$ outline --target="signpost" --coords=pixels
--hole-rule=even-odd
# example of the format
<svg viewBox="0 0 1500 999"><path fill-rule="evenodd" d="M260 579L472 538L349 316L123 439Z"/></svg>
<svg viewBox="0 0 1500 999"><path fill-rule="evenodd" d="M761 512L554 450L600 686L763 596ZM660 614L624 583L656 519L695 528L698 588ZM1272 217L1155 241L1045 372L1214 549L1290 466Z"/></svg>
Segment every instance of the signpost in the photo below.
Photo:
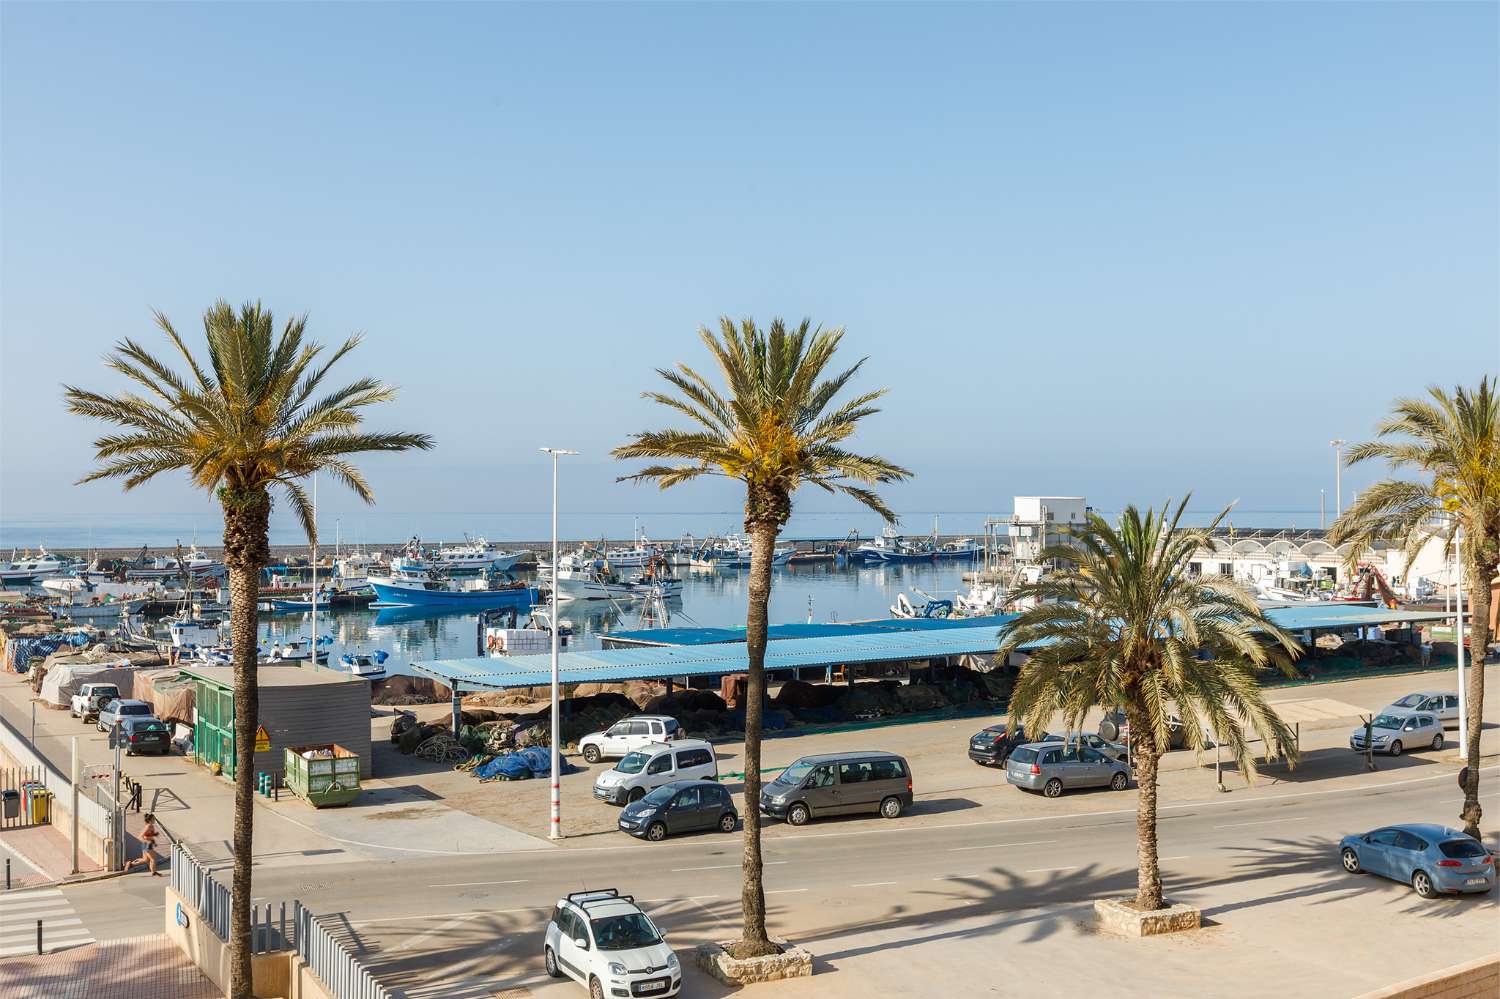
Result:
<svg viewBox="0 0 1500 999"><path fill-rule="evenodd" d="M254 752L265 752L270 750L270 738L265 726L262 724L258 726L255 736Z"/></svg>

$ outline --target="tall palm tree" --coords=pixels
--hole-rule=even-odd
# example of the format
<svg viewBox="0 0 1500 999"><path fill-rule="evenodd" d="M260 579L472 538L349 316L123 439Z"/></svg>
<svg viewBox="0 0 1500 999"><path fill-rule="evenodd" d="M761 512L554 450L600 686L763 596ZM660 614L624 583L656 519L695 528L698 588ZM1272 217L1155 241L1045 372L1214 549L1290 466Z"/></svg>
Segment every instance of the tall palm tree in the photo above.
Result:
<svg viewBox="0 0 1500 999"><path fill-rule="evenodd" d="M1500 393L1487 375L1474 391L1459 385L1451 396L1438 386L1429 386L1427 399L1404 398L1396 400L1391 414L1377 426L1378 440L1357 445L1347 453L1347 465L1384 458L1393 469L1410 469L1419 479L1385 479L1361 493L1333 524L1328 539L1337 546L1351 541L1351 563L1375 541L1391 541L1402 547L1409 563L1424 546L1436 539L1451 546L1455 531L1461 530L1462 563L1471 601L1470 642L1475 668L1468 670L1465 690L1467 775L1461 816L1466 832L1477 838L1482 810L1479 800L1479 761L1484 689L1484 661L1489 643L1490 586L1500 568Z"/></svg>
<svg viewBox="0 0 1500 999"><path fill-rule="evenodd" d="M329 369L360 343L355 335L324 357L324 347L305 339L306 316L288 320L277 336L272 314L257 303L244 305L237 313L222 299L204 314L208 365L200 364L164 315L155 312L156 322L187 367L182 373L131 339L122 340L106 358L106 365L133 382L137 392L102 393L64 386L69 411L123 428L94 442L99 467L80 482L117 478L127 491L169 471L186 470L193 484L217 496L224 515L224 558L230 582L236 756L231 939L233 958L231 993L234 999L251 997L250 916L255 734L258 726L257 649L259 576L269 559L268 523L274 487L288 500L311 541L317 538L312 510L301 481L318 470L331 474L367 502L374 502L368 484L348 458L357 453L430 448L433 440L424 434L362 432L362 409L394 399L395 388L366 377L319 396Z"/></svg>
<svg viewBox="0 0 1500 999"><path fill-rule="evenodd" d="M1124 706L1138 788L1138 877L1135 907L1145 911L1164 907L1157 844L1158 761L1170 739L1170 713L1178 713L1188 745L1201 750L1210 738L1226 743L1247 778L1255 772L1250 732L1294 762L1296 753L1288 727L1265 702L1256 673L1269 665L1291 674L1291 661L1302 651L1292 637L1267 619L1249 592L1226 576L1191 576L1188 565L1197 549L1211 544L1212 532L1230 511L1224 510L1206 529L1180 526L1186 498L1174 510L1127 507L1114 527L1092 511L1066 541L1046 547L1040 556L1063 566L1037 583L1017 589L1016 597L1037 599L1006 631L996 658L999 663L1021 648L1031 653L1013 689L1010 711L1031 732L1043 731L1058 715L1069 730L1077 728L1094 705Z"/></svg>
<svg viewBox="0 0 1500 999"><path fill-rule="evenodd" d="M879 411L872 405L886 390L867 391L835 406L834 401L865 361L825 378L825 374L845 331L813 329L807 319L791 330L777 317L764 332L748 317L737 324L722 316L717 334L702 326L698 332L718 366L728 391L724 395L687 364L656 371L676 392L645 392L644 396L691 420L692 430L645 431L612 452L616 458L662 460L622 479L655 481L663 489L710 474L739 479L746 487L744 527L752 542L747 625L748 676L746 693L744 846L742 900L744 927L736 955L746 957L776 952L766 934L759 813L762 712L765 689L764 666L772 560L776 539L792 512L792 493L807 483L854 498L890 523L897 519L870 486L907 479L910 472L882 458L855 454L842 447L863 419Z"/></svg>

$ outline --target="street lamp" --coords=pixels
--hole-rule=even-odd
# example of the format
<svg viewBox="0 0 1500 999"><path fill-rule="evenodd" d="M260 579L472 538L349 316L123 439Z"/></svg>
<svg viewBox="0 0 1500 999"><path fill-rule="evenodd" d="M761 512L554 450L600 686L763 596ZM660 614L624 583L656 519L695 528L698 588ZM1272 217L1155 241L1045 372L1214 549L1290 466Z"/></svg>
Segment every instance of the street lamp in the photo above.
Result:
<svg viewBox="0 0 1500 999"><path fill-rule="evenodd" d="M1335 450L1336 496L1336 520L1341 514L1341 467L1342 463L1341 448L1347 441L1343 439L1333 439L1329 443Z"/></svg>
<svg viewBox="0 0 1500 999"><path fill-rule="evenodd" d="M543 447L538 450L552 456L552 570L550 608L551 654L551 766L550 770L551 782L549 839L561 839L560 800L559 631L557 583L559 562L557 519L558 475L558 458L577 455L578 451Z"/></svg>
<svg viewBox="0 0 1500 999"><path fill-rule="evenodd" d="M1320 488L1320 529L1326 530L1326 489Z"/></svg>

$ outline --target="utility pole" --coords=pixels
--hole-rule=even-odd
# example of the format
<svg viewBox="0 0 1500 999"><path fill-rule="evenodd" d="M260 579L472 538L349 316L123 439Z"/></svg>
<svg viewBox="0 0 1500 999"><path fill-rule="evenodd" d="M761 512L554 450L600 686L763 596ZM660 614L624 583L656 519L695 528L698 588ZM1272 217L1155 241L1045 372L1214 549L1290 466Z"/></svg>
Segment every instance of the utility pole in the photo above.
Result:
<svg viewBox="0 0 1500 999"><path fill-rule="evenodd" d="M75 874L79 873L79 841L80 767L78 745L78 735L71 737L71 765L70 770L71 786L72 865L70 873Z"/></svg>
<svg viewBox="0 0 1500 999"><path fill-rule="evenodd" d="M1348 441L1336 438L1329 442L1335 451L1336 497L1336 518L1341 515L1342 508L1341 491L1342 446Z"/></svg>
<svg viewBox="0 0 1500 999"><path fill-rule="evenodd" d="M558 612L559 548L557 523L558 507L558 458L567 455L578 455L577 451L552 448L539 448L552 457L552 570L550 604L551 656L551 765L550 769L551 785L549 839L561 839L560 798L559 618Z"/></svg>
<svg viewBox="0 0 1500 999"><path fill-rule="evenodd" d="M1326 530L1326 489L1320 487L1320 529Z"/></svg>
<svg viewBox="0 0 1500 999"><path fill-rule="evenodd" d="M1462 526L1456 526L1454 534L1455 582L1455 608L1454 629L1458 678L1459 734L1460 756L1466 753L1468 728L1465 653L1462 546Z"/></svg>

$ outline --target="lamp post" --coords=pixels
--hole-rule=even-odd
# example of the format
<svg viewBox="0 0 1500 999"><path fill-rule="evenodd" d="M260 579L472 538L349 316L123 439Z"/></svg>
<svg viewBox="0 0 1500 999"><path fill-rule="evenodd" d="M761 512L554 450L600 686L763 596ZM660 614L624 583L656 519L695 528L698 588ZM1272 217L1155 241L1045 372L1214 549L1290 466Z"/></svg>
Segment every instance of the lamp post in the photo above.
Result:
<svg viewBox="0 0 1500 999"><path fill-rule="evenodd" d="M1456 526L1454 532L1454 563L1455 627L1456 661L1458 678L1459 748L1460 755L1465 754L1467 745L1467 697L1465 667L1465 647L1462 548L1462 526Z"/></svg>
<svg viewBox="0 0 1500 999"><path fill-rule="evenodd" d="M577 451L544 447L538 450L552 457L552 570L550 604L551 656L551 736L550 771L551 781L549 839L561 839L560 796L559 632L557 594L559 557L557 524L558 470L558 458L567 455L578 455Z"/></svg>
<svg viewBox="0 0 1500 999"><path fill-rule="evenodd" d="M1320 529L1326 530L1326 489L1320 488Z"/></svg>
<svg viewBox="0 0 1500 999"><path fill-rule="evenodd" d="M1343 439L1333 439L1329 443L1335 450L1336 498L1335 518L1341 515L1341 472L1342 458L1341 451L1342 447L1347 441Z"/></svg>

